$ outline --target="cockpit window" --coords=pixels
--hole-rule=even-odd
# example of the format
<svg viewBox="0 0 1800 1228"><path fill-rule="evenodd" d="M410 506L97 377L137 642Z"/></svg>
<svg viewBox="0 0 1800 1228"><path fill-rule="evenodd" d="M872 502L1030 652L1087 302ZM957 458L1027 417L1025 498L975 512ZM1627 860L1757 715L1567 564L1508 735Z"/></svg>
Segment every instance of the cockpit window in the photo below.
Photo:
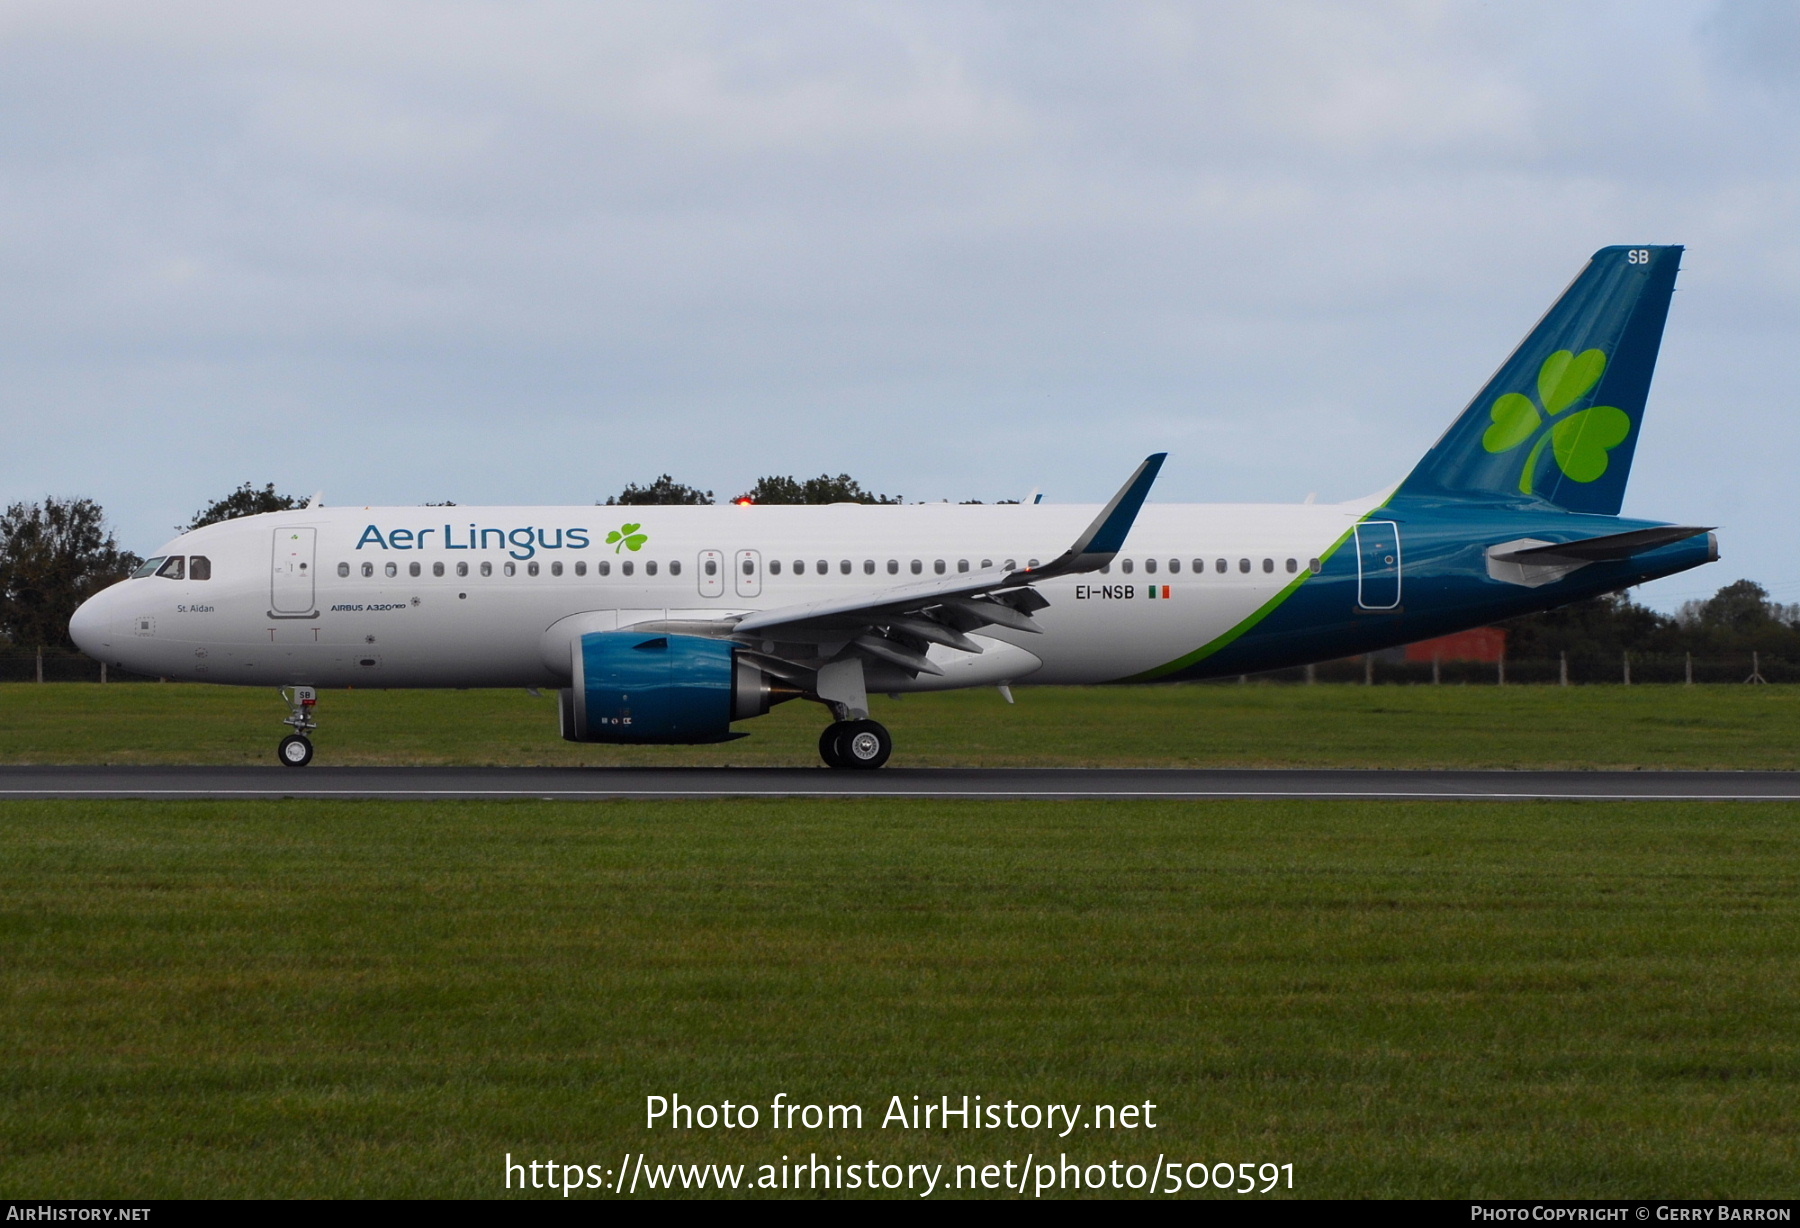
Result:
<svg viewBox="0 0 1800 1228"><path fill-rule="evenodd" d="M211 571L210 560L205 556L189 556L189 579L195 581L209 581L211 577Z"/></svg>
<svg viewBox="0 0 1800 1228"><path fill-rule="evenodd" d="M185 578L185 561L184 556L168 556L156 573L160 577L180 580Z"/></svg>
<svg viewBox="0 0 1800 1228"><path fill-rule="evenodd" d="M163 564L166 556L157 556L146 559L133 573L130 578L136 579L154 575L159 567Z"/></svg>

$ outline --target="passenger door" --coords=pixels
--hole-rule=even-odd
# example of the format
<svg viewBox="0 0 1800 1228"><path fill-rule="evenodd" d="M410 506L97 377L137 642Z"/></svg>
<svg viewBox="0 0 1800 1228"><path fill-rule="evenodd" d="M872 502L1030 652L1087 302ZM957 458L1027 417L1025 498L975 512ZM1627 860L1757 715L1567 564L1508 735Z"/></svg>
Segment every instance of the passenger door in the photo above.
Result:
<svg viewBox="0 0 1800 1228"><path fill-rule="evenodd" d="M273 561L271 595L271 612L278 615L307 615L314 611L314 584L316 529L311 527L277 528L273 535Z"/></svg>
<svg viewBox="0 0 1800 1228"><path fill-rule="evenodd" d="M1400 606L1402 563L1397 523L1388 521L1372 521L1358 524L1356 528L1359 573L1358 606L1370 610L1392 610Z"/></svg>

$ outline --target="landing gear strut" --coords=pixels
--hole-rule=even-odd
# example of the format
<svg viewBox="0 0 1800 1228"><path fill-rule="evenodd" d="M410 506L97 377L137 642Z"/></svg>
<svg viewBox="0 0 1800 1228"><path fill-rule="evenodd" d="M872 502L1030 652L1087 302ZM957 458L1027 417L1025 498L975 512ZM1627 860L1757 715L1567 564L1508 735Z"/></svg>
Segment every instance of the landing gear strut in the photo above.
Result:
<svg viewBox="0 0 1800 1228"><path fill-rule="evenodd" d="M821 757L828 767L846 769L875 769L884 765L892 753L893 743L890 733L882 724L869 719L836 721L827 727L821 736L819 745Z"/></svg>
<svg viewBox="0 0 1800 1228"><path fill-rule="evenodd" d="M317 701L315 687L296 686L281 690L282 699L290 705L291 715L282 722L292 727L295 732L283 738L278 745L277 757L283 765L291 767L304 767L312 760L314 749L307 735L318 726L313 713Z"/></svg>
<svg viewBox="0 0 1800 1228"><path fill-rule="evenodd" d="M836 720L823 731L819 744L821 757L828 767L843 769L876 769L886 763L893 750L892 737L884 726L870 719L862 661L854 656L837 658L824 664L818 671L815 683L816 698L831 709Z"/></svg>

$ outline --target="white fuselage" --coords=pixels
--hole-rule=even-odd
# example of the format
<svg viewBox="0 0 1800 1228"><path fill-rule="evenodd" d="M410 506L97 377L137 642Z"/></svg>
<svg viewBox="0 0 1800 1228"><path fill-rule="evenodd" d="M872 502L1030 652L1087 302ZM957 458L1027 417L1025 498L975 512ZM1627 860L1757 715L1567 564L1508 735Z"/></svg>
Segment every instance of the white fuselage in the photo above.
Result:
<svg viewBox="0 0 1800 1228"><path fill-rule="evenodd" d="M83 606L70 626L75 639L92 656L137 673L224 684L407 687L559 686L567 683L570 636L657 620L705 620L875 591L962 570L1053 559L1095 518L1093 505L926 505L358 508L311 508L228 521L181 535L156 557L206 560L207 579L145 574L109 587ZM994 683L1097 683L1137 676L1227 632L1275 596L1381 500L1331 505L1147 505L1107 573L1065 577L1039 586L1050 605L1035 616L1041 635L988 627L981 634L1030 654L1002 651L985 673L968 654L933 648L933 659L958 660L964 668L895 685L902 690Z"/></svg>

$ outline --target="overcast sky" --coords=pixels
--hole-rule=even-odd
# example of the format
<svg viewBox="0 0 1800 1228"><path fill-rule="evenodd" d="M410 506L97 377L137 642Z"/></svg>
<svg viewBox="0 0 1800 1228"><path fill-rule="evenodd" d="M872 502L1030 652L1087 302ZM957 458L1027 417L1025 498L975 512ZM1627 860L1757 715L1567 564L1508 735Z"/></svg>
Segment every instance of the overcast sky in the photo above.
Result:
<svg viewBox="0 0 1800 1228"><path fill-rule="evenodd" d="M1291 501L1355 497L1403 477L1595 248L1616 242L1688 245L1625 512L1722 527L1723 563L1642 590L1664 608L1746 574L1799 601L1794 484L1800 313L1800 8L1782 3L775 3L47 3L0 3L0 500L83 494L104 503L125 545L148 553L199 506L246 480L339 503L588 503L665 471L728 498L765 473L839 473L906 498L1103 500L1147 452L1169 450L1159 499Z"/></svg>

